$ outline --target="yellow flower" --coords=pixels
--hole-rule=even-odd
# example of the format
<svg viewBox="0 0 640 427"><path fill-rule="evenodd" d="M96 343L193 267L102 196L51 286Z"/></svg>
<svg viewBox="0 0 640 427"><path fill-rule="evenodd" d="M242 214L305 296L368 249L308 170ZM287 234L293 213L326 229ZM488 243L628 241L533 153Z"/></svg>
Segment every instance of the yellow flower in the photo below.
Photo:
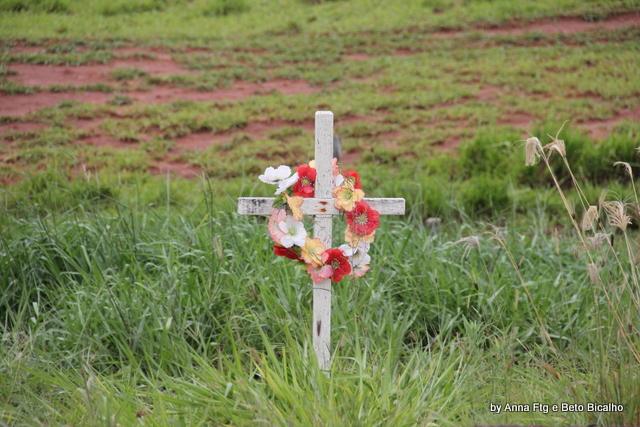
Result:
<svg viewBox="0 0 640 427"><path fill-rule="evenodd" d="M347 178L342 185L334 189L333 193L335 200L335 204L336 208L349 212L354 209L356 202L361 201L364 197L364 192L360 189L354 189L355 180L351 178Z"/></svg>
<svg viewBox="0 0 640 427"><path fill-rule="evenodd" d="M286 200L294 218L299 221L303 220L302 204L305 198L296 196L290 196L285 193Z"/></svg>
<svg viewBox="0 0 640 427"><path fill-rule="evenodd" d="M360 236L356 234L351 232L347 226L345 233L345 241L352 247L357 247L360 242L370 243L374 242L375 232L374 230L370 235Z"/></svg>
<svg viewBox="0 0 640 427"><path fill-rule="evenodd" d="M323 265L322 259L322 255L325 250L324 244L317 238L306 238L305 242L301 250L301 256L306 263L319 267Z"/></svg>

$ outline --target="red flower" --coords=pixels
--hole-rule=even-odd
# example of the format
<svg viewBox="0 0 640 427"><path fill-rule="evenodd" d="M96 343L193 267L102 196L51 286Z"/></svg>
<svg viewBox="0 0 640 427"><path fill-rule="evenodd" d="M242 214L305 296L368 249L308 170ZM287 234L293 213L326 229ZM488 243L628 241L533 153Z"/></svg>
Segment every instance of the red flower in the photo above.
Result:
<svg viewBox="0 0 640 427"><path fill-rule="evenodd" d="M322 260L326 266L330 266L332 270L331 280L336 283L341 281L343 277L351 273L351 266L348 259L340 249L334 248L325 250L322 256Z"/></svg>
<svg viewBox="0 0 640 427"><path fill-rule="evenodd" d="M278 245L274 245L273 247L273 251L276 256L280 256L295 260L302 262L304 262L296 251L291 248L286 248Z"/></svg>
<svg viewBox="0 0 640 427"><path fill-rule="evenodd" d="M374 232L379 227L379 212L372 208L364 201L360 201L355 204L354 210L345 213L347 221L350 231L360 236L367 236Z"/></svg>
<svg viewBox="0 0 640 427"><path fill-rule="evenodd" d="M305 164L297 167L298 180L293 187L293 191L294 195L304 197L314 197L314 189L316 177L316 169Z"/></svg>
<svg viewBox="0 0 640 427"><path fill-rule="evenodd" d="M354 188L357 189L362 189L362 185L360 176L359 175L356 171L352 170L348 170L343 173L343 177L346 178L350 177L354 179L355 183Z"/></svg>

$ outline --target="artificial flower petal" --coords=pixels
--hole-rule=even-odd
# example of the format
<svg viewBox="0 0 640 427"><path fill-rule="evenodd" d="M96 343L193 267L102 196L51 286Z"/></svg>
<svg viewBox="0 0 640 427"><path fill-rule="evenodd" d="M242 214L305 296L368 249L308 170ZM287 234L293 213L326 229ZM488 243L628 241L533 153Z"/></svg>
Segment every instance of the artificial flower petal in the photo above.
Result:
<svg viewBox="0 0 640 427"><path fill-rule="evenodd" d="M361 236L369 235L377 229L379 225L379 212L372 208L364 201L357 201L353 209L345 214L349 230L354 233Z"/></svg>
<svg viewBox="0 0 640 427"><path fill-rule="evenodd" d="M334 189L333 193L335 200L335 206L339 209L348 212L352 211L356 205L357 202L361 201L364 197L364 193L362 190L354 188L354 179L346 179L342 185Z"/></svg>
<svg viewBox="0 0 640 427"><path fill-rule="evenodd" d="M347 227L345 231L345 241L350 245L355 247L356 246L363 242L368 243L373 243L375 235L375 231L368 235L359 235L354 233Z"/></svg>
<svg viewBox="0 0 640 427"><path fill-rule="evenodd" d="M313 283L318 283L330 278L333 276L333 270L331 266L325 265L320 267L316 267L312 265L308 265L307 270L312 279Z"/></svg>
<svg viewBox="0 0 640 427"><path fill-rule="evenodd" d="M278 184L279 181L285 179L291 175L291 167L284 165L280 165L278 168L268 167L265 170L263 174L259 176L260 181L269 184Z"/></svg>
<svg viewBox="0 0 640 427"><path fill-rule="evenodd" d="M341 281L343 277L351 273L351 266L348 259L340 249L332 248L326 250L323 254L323 259L325 266L330 266L332 270L331 280L336 283Z"/></svg>
<svg viewBox="0 0 640 427"><path fill-rule="evenodd" d="M288 248L294 245L298 246L302 246L304 245L307 233L302 222L297 220L291 216L287 216L285 220L278 223L278 227L283 234L280 243L283 247Z"/></svg>
<svg viewBox="0 0 640 427"><path fill-rule="evenodd" d="M297 220L301 221L304 216L302 210L302 205L304 201L304 197L294 196L290 196L285 193L285 198L294 218Z"/></svg>
<svg viewBox="0 0 640 427"><path fill-rule="evenodd" d="M293 187L293 191L294 195L302 197L313 197L314 195L316 175L316 169L311 167L308 165L301 165L297 167L297 171L298 179Z"/></svg>
<svg viewBox="0 0 640 427"><path fill-rule="evenodd" d="M325 250L325 247L321 240L317 238L307 238L302 248L301 252L301 256L306 263L319 267L323 265L322 259L322 255Z"/></svg>
<svg viewBox="0 0 640 427"><path fill-rule="evenodd" d="M286 216L286 211L283 209L273 209L268 221L268 230L269 234L272 239L276 244L281 245L281 240L284 234L277 225L281 222L285 220Z"/></svg>
<svg viewBox="0 0 640 427"><path fill-rule="evenodd" d="M278 187L276 190L275 195L278 195L282 193L295 184L298 180L298 175L299 174L295 173L289 177L282 180L277 183Z"/></svg>

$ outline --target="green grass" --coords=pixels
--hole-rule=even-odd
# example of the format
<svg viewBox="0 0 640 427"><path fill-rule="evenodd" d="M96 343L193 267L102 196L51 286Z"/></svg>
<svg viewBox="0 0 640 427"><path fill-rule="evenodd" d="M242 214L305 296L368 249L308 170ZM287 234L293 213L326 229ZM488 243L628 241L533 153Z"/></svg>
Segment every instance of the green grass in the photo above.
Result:
<svg viewBox="0 0 640 427"><path fill-rule="evenodd" d="M1 313L4 320L0 397L0 414L7 423L129 424L142 417L146 423L165 425L234 424L411 425L415 424L468 425L474 422L552 424L637 423L640 412L636 365L617 336L614 319L588 281L583 262L572 253L576 238L563 234L552 240L546 237L550 219L541 211L527 215L527 223L508 228L506 253L481 224L458 225L447 221L435 234L415 219L385 220L373 251L374 268L365 280L347 280L334 286L333 344L336 350L330 379L316 369L309 337L311 291L306 273L291 263L272 259L264 222L238 217L227 212L234 199L212 190L215 182L200 182L196 194L192 182L155 180L144 185L145 191L117 189L97 175L70 182L54 173L19 184L19 191L3 194L6 215L0 224ZM625 404L625 413L604 415L581 413L491 415L488 402L556 402L565 401L615 401ZM554 353L543 341L532 307L538 308L559 352ZM467 249L454 241L473 232L480 236L480 247ZM519 260L522 284L507 255ZM533 302L526 299L524 286L533 294ZM619 293L621 307L630 303Z"/></svg>
<svg viewBox="0 0 640 427"><path fill-rule="evenodd" d="M107 2L0 0L0 92L14 103L27 96L88 92L111 93L105 105L67 101L17 117L0 117L0 125L38 124L37 130L3 132L0 153L0 422L10 425L444 425L639 425L638 310L624 234L606 225L622 267L618 269L611 251L583 252L547 169L524 167L522 116L535 124L530 131L546 142L561 128L569 162L591 205L602 196L636 203L628 176L612 162L627 161L637 171L640 128L630 115L597 141L586 134L582 122L604 121L640 107L638 28L567 34L486 35L479 27L568 15L591 21L640 9L638 1L484 1L414 0L405 2L280 0L276 2L148 0ZM348 279L333 287L333 360L330 378L317 369L310 339L311 288L307 274L291 262L273 258L264 220L235 216L235 197L270 195L255 177L268 165L304 163L314 155L310 122L316 109L333 109L338 133L370 196L405 197L408 211L404 218L385 218L373 248L372 270L363 280ZM108 67L115 60L132 62L104 71L104 81L80 85L23 85L13 69L17 64ZM135 97L146 91L219 94L236 87L285 79L305 83L312 90L286 95L273 90L235 100L140 102ZM623 414L573 413L489 413L489 403L617 402L626 405ZM560 157L549 163L578 220L584 203ZM198 167L204 177L190 180L148 174L162 161ZM134 62L157 60L171 58L185 72L157 75ZM182 139L199 132L216 141L206 150L187 150ZM591 283L586 266L596 260L605 285ZM628 232L633 258L637 250L636 214ZM439 30L471 30L456 37L433 37ZM118 142L118 147L87 143L95 136ZM255 122L275 124L260 134L249 131ZM440 150L454 140L458 149Z"/></svg>

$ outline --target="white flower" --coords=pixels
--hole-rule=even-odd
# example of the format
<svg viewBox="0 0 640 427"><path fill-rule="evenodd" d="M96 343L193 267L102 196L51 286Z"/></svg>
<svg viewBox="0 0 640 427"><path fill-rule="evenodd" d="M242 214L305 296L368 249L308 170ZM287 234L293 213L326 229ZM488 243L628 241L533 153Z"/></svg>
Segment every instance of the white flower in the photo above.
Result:
<svg viewBox="0 0 640 427"><path fill-rule="evenodd" d="M368 253L369 247L369 243L361 242L358 247L355 251L351 258L351 262L354 269L359 267L368 265L372 259Z"/></svg>
<svg viewBox="0 0 640 427"><path fill-rule="evenodd" d="M291 175L291 168L288 166L282 165L277 168L269 167L266 168L263 174L259 176L260 180L265 183L274 185L279 184L279 182L287 178Z"/></svg>
<svg viewBox="0 0 640 427"><path fill-rule="evenodd" d="M275 193L275 195L279 195L280 194L293 185L298 181L298 175L299 174L295 173L293 175L278 182L278 187Z"/></svg>
<svg viewBox="0 0 640 427"><path fill-rule="evenodd" d="M341 250L346 257L351 257L354 253L356 249L347 244L343 244L339 246L339 250Z"/></svg>
<svg viewBox="0 0 640 427"><path fill-rule="evenodd" d="M284 234L280 241L283 247L289 248L295 245L302 247L304 245L307 234L304 224L300 221L295 220L292 216L287 216L287 218L279 223L278 227Z"/></svg>
<svg viewBox="0 0 640 427"><path fill-rule="evenodd" d="M344 179L343 175L339 174L335 176L335 187L338 187L342 185L344 181Z"/></svg>
<svg viewBox="0 0 640 427"><path fill-rule="evenodd" d="M298 178L298 173L291 174L291 169L289 166L281 165L276 168L270 167L266 168L263 174L259 176L260 181L268 184L277 185L278 187L274 195L279 195L297 182Z"/></svg>
<svg viewBox="0 0 640 427"><path fill-rule="evenodd" d="M345 244L341 245L339 248L349 259L350 265L351 263L353 273L356 277L360 277L368 271L371 258L368 252L371 244L361 241L355 248Z"/></svg>

